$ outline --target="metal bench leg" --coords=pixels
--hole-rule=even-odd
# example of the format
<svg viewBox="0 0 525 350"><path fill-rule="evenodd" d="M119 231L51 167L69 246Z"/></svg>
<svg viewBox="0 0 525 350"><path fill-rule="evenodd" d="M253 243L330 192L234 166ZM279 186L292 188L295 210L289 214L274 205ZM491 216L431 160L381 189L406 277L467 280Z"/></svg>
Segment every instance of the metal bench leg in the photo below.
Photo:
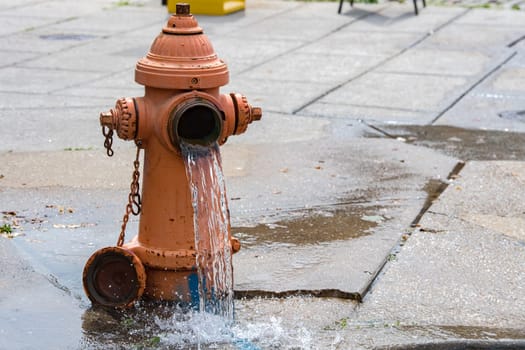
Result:
<svg viewBox="0 0 525 350"><path fill-rule="evenodd" d="M413 0L415 15L418 15L418 9L416 0Z"/></svg>
<svg viewBox="0 0 525 350"><path fill-rule="evenodd" d="M341 14L343 4L344 0L340 0L338 12L338 14Z"/></svg>
<svg viewBox="0 0 525 350"><path fill-rule="evenodd" d="M338 12L338 14L341 14L342 8L344 1L345 0L340 0ZM350 6L353 7L354 0L349 0Z"/></svg>

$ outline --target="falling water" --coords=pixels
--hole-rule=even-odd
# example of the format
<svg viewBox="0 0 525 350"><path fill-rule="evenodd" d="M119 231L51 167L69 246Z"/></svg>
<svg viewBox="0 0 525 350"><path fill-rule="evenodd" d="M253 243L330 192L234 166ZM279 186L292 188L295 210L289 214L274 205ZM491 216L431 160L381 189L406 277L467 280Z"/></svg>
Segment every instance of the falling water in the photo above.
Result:
<svg viewBox="0 0 525 350"><path fill-rule="evenodd" d="M233 286L232 255L229 237L230 226L224 178L222 170L219 148L217 144L207 148L193 145L181 144L182 153L186 166L186 171L190 182L193 211L198 274L199 310L222 316L229 321L233 321Z"/></svg>

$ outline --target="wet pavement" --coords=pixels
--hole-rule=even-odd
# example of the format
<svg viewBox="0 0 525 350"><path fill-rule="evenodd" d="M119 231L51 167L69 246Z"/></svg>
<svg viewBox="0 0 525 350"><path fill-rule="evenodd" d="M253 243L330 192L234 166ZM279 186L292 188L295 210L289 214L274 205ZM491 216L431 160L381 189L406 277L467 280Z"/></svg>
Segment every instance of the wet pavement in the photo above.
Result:
<svg viewBox="0 0 525 350"><path fill-rule="evenodd" d="M121 2L104 0L86 2L25 0L16 2L0 1L0 119L4 125L0 147L0 314L0 349L57 348L88 349L109 348L342 349L403 348L525 348L525 274L525 220L523 207L525 107L524 11L510 10L515 3L489 9L433 4L414 16L411 3L359 4L337 16L337 3L249 0L245 12L222 17L197 16L217 52L229 64L231 83L221 91L239 91L264 110L264 117L241 136L231 137L221 149L234 236L239 238L243 247L234 257L236 304L233 326L216 317L164 305L142 305L126 312L92 309L82 290L81 276L85 261L98 248L115 244L129 188L134 150L131 143L116 141L114 158L105 157L97 114L111 107L120 96L142 96L143 88L132 81L135 61L144 55L169 15L158 1ZM128 227L128 240L138 230L135 217Z"/></svg>
<svg viewBox="0 0 525 350"><path fill-rule="evenodd" d="M525 160L525 133L510 131L470 129L459 128L454 126L438 125L405 125L403 126L384 126L375 130L382 132L384 136L399 140L406 143L430 148L452 157L466 161L473 160L510 160L521 161ZM369 137L379 137L376 133Z"/></svg>

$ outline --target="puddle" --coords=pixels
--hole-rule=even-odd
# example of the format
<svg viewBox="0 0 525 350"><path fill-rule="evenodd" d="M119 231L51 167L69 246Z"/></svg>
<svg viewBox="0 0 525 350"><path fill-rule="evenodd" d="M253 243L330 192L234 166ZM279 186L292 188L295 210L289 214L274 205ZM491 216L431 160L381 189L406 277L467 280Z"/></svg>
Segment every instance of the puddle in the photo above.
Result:
<svg viewBox="0 0 525 350"><path fill-rule="evenodd" d="M469 339L486 339L484 340L493 339L525 339L525 330L512 329L500 328L478 327L466 326L438 326L443 331L449 333L454 336Z"/></svg>
<svg viewBox="0 0 525 350"><path fill-rule="evenodd" d="M521 161L525 160L525 133L510 132L489 130L477 130L465 129L447 126L386 126L381 128L392 137L404 141L409 144L426 147L437 150L451 156L464 160L517 160ZM370 134L365 136L371 138L377 138L377 134Z"/></svg>
<svg viewBox="0 0 525 350"><path fill-rule="evenodd" d="M498 114L501 118L515 121L524 122L525 122L525 110L521 110L523 111L505 111Z"/></svg>
<svg viewBox="0 0 525 350"><path fill-rule="evenodd" d="M339 209L331 211L314 211L306 212L300 218L282 220L271 224L260 224L254 227L232 227L232 233L241 241L242 247L249 247L262 244L266 245L283 244L304 245L341 240L346 240L371 234L372 229L387 218L376 213L380 212L380 207L349 207L345 209Z"/></svg>
<svg viewBox="0 0 525 350"><path fill-rule="evenodd" d="M470 350L525 349L525 331L517 329L495 328L471 326L402 326L394 326L395 330L407 334L411 334L414 339L419 338L417 342L391 346L377 347L377 349L384 349L399 350L403 349L424 350L447 350L451 349L464 350Z"/></svg>
<svg viewBox="0 0 525 350"><path fill-rule="evenodd" d="M64 34L60 33L62 34L57 34L41 35L40 38L44 40L55 41L83 41L93 39L97 37L98 36L87 34Z"/></svg>

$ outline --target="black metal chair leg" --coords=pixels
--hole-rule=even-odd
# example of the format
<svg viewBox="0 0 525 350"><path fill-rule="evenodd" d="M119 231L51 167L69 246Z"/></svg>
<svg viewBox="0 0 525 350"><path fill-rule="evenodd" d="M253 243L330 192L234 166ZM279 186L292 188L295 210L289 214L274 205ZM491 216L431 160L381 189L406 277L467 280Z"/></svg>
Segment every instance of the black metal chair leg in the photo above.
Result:
<svg viewBox="0 0 525 350"><path fill-rule="evenodd" d="M422 0L423 4L423 7L426 7L426 0Z"/></svg>
<svg viewBox="0 0 525 350"><path fill-rule="evenodd" d="M338 14L341 14L342 8L344 1L345 0L340 0L338 12ZM354 0L349 0L350 6L353 7Z"/></svg>
<svg viewBox="0 0 525 350"><path fill-rule="evenodd" d="M416 0L413 0L415 15L418 15L418 9Z"/></svg>

